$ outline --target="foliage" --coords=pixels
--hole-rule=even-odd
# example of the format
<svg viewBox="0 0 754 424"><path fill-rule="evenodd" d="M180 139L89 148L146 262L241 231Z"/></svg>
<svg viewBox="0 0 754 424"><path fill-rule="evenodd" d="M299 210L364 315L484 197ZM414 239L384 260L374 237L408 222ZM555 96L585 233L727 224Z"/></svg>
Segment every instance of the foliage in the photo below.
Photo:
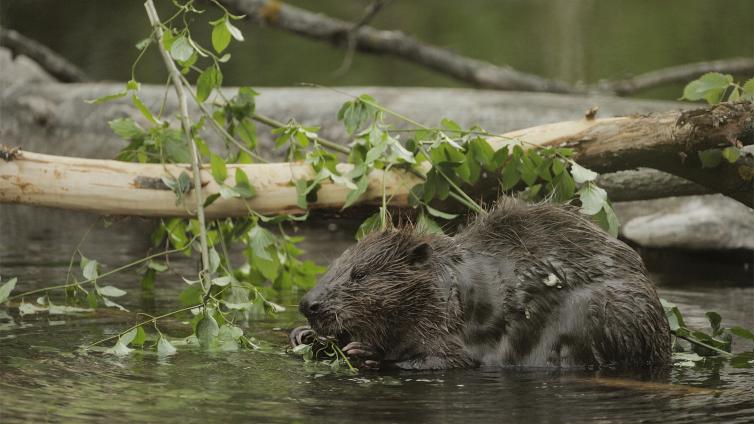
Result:
<svg viewBox="0 0 754 424"><path fill-rule="evenodd" d="M754 342L754 333L747 329L740 326L735 326L728 328L721 326L722 318L718 313L710 311L705 314L709 322L710 328L709 332L691 329L687 327L682 314L676 305L664 299L660 299L666 314L672 335L677 339L688 341L692 356L685 352L683 348L674 343L675 356L687 364L699 361L706 357L722 355L731 356L732 341L735 336L748 341Z"/></svg>
<svg viewBox="0 0 754 424"><path fill-rule="evenodd" d="M730 102L737 101L754 101L754 77L742 84L736 83L732 75L711 72L703 75L685 86L682 99L694 101L704 99L710 106L726 101ZM722 163L736 164L746 153L741 150L742 144L737 141L730 146L709 149L696 152L703 168L716 168ZM742 163L737 167L739 175L743 181L754 181L754 168Z"/></svg>

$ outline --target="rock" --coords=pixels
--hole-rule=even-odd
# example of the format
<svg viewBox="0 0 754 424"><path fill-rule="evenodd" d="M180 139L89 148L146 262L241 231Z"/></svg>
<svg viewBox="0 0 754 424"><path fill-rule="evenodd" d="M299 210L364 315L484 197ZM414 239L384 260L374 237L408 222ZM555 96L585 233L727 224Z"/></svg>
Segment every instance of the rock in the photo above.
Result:
<svg viewBox="0 0 754 424"><path fill-rule="evenodd" d="M719 194L712 195L673 197L659 199L614 203L615 210L623 225L621 231L622 236L644 247L708 250L725 250L744 249L754 251L754 210L736 201Z"/></svg>

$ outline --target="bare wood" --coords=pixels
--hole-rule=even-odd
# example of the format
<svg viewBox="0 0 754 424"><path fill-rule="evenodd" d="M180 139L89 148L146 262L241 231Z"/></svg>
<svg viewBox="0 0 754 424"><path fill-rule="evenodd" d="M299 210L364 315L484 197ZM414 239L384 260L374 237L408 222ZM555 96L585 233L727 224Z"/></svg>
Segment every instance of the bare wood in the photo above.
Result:
<svg viewBox="0 0 754 424"><path fill-rule="evenodd" d="M82 70L46 46L11 29L0 27L0 45L6 47L12 51L14 55L24 55L35 61L47 72L61 82L83 82L91 80Z"/></svg>
<svg viewBox="0 0 754 424"><path fill-rule="evenodd" d="M478 87L506 90L516 90L563 93L575 91L572 87L564 82L546 79L538 76L521 72L506 66L498 66L482 60L472 59L418 40L400 31L391 31L379 30L365 24L354 32L355 48L362 52L381 54L387 53L449 75ZM311 38L332 43L337 46L347 47L349 34L353 26L351 23L309 11L274 0L222 0L223 4L237 13L259 22Z"/></svg>
<svg viewBox="0 0 754 424"><path fill-rule="evenodd" d="M166 216L193 216L183 205L176 205L176 195L162 183L162 178L191 171L190 165L139 164L109 160L88 159L57 156L20 151L12 161L0 161L0 203L20 203L93 212L101 214L161 217ZM230 176L227 183L232 186L236 167L247 173L258 194L249 200L219 198L205 210L208 218L249 215L249 208L264 214L303 212L297 205L297 192L291 181L303 178L312 179L315 175L310 166L296 163L277 163L273 164L228 165ZM408 190L420 180L410 174L395 172L385 175L385 190L394 195L393 202L406 205ZM350 190L325 180L318 193L318 201L308 205L312 208L340 208ZM370 176L368 189L362 199L366 203L380 203L382 196L382 172L374 171ZM201 185L206 196L219 192L220 187L212 178L210 169L206 166L201 169ZM351 165L341 164L337 168L344 173L351 169Z"/></svg>
<svg viewBox="0 0 754 424"><path fill-rule="evenodd" d="M750 154L742 156L736 164L724 163L713 169L702 169L695 154L699 150L738 143L754 146L754 102L713 106L685 112L670 112L640 116L563 122L508 133L493 141L494 146L501 149L513 137L528 146L568 146L574 148L577 162L596 171L613 171L647 166L675 174L727 195L749 206L754 204L754 182L743 180L738 174L738 166L754 167L754 157ZM22 203L82 210L115 215L162 216L190 216L184 207L175 205L175 195L160 182L162 177L179 174L188 169L188 165L149 165L44 155L21 151L14 160L0 163L0 202ZM231 165L229 174L234 175L233 168L240 167L246 172L259 195L247 202L237 199L220 199L206 210L209 217L246 215L249 208L265 213L288 213L298 211L296 191L291 181L303 178L310 179L314 176L311 167L298 163L277 163L273 164ZM407 206L409 189L421 180L400 170L385 174L385 190L395 206ZM338 208L343 205L349 189L324 181L312 208ZM376 204L381 201L383 173L375 170L369 177L369 187L361 202ZM220 188L212 179L208 167L201 169L201 186L206 195L218 193ZM345 173L352 168L347 164L340 164L338 169Z"/></svg>

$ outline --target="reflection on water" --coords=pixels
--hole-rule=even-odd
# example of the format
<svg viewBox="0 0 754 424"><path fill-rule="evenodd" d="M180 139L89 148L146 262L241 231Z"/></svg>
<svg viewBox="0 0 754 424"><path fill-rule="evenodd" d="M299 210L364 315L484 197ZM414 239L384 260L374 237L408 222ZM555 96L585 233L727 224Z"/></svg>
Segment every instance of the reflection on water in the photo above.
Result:
<svg viewBox="0 0 754 424"><path fill-rule="evenodd" d="M163 359L148 351L121 358L105 355L76 353L79 346L121 331L135 319L132 314L107 311L79 316L18 316L15 311L0 310L0 419L3 423L53 421L153 422L180 418L195 421L239 420L261 422L449 422L472 419L482 422L622 422L626 421L679 422L750 422L754 415L753 368L734 368L723 362L712 362L708 366L634 372L497 369L348 374L332 374L327 369L305 365L285 353L286 331L303 320L292 307L275 318L249 322L246 330L263 347L258 351L210 353L182 345L177 355ZM65 274L70 252L94 217L88 215L0 205L0 265L3 276L19 276L21 290L59 283ZM720 287L714 287L715 281L691 281L688 288L675 285L660 288L661 294L679 304L693 325L704 325L704 311L719 310L728 325L734 323L754 327L752 312L754 289L748 281L728 281ZM114 267L144 254L142 236L150 223L127 219L105 229L98 225L81 248L84 253ZM183 283L174 278L161 279L150 301L139 293L137 276L131 271L109 277L108 283L130 291L122 303L133 311L166 311L176 307L176 292ZM310 237L306 247L320 263L329 260L351 242L351 229L333 232L309 227L301 231ZM161 329L175 338L187 334L188 328L178 320L167 320Z"/></svg>

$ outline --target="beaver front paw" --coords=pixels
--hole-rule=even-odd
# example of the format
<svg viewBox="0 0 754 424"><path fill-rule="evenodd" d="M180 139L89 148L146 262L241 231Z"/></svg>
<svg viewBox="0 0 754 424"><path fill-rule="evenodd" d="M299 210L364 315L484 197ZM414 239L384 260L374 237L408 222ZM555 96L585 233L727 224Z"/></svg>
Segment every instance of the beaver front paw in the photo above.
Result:
<svg viewBox="0 0 754 424"><path fill-rule="evenodd" d="M370 344L361 342L351 342L342 348L343 353L357 366L364 369L380 369L380 364L376 351Z"/></svg>
<svg viewBox="0 0 754 424"><path fill-rule="evenodd" d="M316 333L308 326L300 326L291 331L289 335L289 339L292 347L304 344L310 344L314 341L316 337Z"/></svg>

